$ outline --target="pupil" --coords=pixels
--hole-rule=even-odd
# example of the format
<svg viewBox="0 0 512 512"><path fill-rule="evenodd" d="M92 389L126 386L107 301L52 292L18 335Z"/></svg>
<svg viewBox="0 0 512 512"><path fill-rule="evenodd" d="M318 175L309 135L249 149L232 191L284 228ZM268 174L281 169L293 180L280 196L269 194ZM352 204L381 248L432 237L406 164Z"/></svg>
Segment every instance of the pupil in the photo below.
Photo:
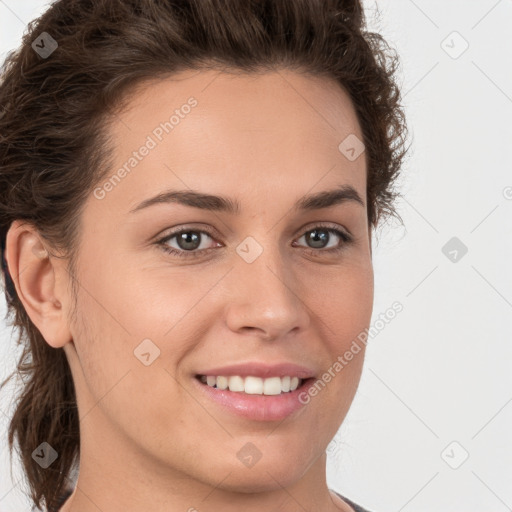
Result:
<svg viewBox="0 0 512 512"><path fill-rule="evenodd" d="M326 230L314 230L309 232L309 235L306 235L309 241L313 243L313 247L318 248L318 247L322 247L325 245L321 245L327 243L328 234Z"/></svg>
<svg viewBox="0 0 512 512"><path fill-rule="evenodd" d="M184 232L179 235L177 240L179 245L181 249L187 250L191 250L196 249L199 245L199 238L200 238L196 232Z"/></svg>

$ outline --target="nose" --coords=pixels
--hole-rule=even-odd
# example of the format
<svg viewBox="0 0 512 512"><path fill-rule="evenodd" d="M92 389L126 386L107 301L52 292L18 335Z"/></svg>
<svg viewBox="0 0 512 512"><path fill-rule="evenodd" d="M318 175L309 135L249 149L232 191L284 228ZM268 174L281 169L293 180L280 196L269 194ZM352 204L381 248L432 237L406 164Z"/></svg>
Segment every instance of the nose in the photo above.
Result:
<svg viewBox="0 0 512 512"><path fill-rule="evenodd" d="M291 266L282 256L277 248L271 250L267 248L253 261L249 263L239 255L235 255L235 267L230 274L228 295L229 299L226 320L228 327L234 332L241 334L248 334L253 333L264 340L274 340L282 338L295 331L295 335L308 327L310 320L310 311L307 306L307 298L304 290L300 288L300 281L295 270Z"/></svg>

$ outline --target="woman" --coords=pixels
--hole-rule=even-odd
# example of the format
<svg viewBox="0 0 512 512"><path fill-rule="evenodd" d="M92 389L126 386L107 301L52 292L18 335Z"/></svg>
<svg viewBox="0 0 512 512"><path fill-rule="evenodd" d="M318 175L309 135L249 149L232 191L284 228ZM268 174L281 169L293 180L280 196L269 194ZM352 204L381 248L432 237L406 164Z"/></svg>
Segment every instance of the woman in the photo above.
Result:
<svg viewBox="0 0 512 512"><path fill-rule="evenodd" d="M395 215L393 186L405 154L405 121L394 76L397 61L379 35L366 32L360 1L132 0L60 0L31 25L18 52L8 56L1 82L0 229L8 306L25 348L17 369L26 378L9 430L10 447L17 439L34 506L66 512L109 511L366 510L326 485L326 448L344 420L357 389L364 359L364 344L354 344L370 323L373 302L372 231L387 215Z"/></svg>

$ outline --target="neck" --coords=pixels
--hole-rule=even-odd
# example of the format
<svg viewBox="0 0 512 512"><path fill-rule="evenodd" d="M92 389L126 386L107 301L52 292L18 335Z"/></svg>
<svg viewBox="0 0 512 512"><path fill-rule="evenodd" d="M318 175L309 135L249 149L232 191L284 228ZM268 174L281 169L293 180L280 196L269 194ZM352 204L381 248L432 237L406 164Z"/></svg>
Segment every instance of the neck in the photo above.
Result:
<svg viewBox="0 0 512 512"><path fill-rule="evenodd" d="M260 512L264 510L279 510L283 512L302 512L306 510L338 511L353 512L351 507L328 489L326 482L326 457L325 452L310 466L302 478L285 488L276 480L253 492L236 490L236 481L231 479L232 474L219 475L217 487L163 467L154 461L145 460L133 447L133 443L118 436L115 440L104 435L101 442L95 443L92 451L85 441L80 456L80 471L75 489L59 512L95 512L99 510L113 512L146 512L149 508L153 512L211 512L221 510L225 512Z"/></svg>

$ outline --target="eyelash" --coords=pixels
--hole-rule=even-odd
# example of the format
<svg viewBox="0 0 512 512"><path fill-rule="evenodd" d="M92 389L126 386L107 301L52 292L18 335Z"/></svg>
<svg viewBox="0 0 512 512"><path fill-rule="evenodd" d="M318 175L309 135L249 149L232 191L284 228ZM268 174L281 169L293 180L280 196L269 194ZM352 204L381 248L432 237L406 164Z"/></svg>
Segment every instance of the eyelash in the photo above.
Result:
<svg viewBox="0 0 512 512"><path fill-rule="evenodd" d="M179 250L169 247L166 243L178 235L189 232L200 233L204 233L214 239L214 235L209 229L203 229L184 228L169 234L155 242L165 252L174 256L185 258L190 258L199 257L217 248L213 248L191 251ZM326 249L321 249L305 248L308 253L317 257L319 253L338 254L354 241L352 236L334 227L327 225L317 225L303 233L300 238L310 232L317 230L324 230L337 235L341 240L340 245L334 248Z"/></svg>

